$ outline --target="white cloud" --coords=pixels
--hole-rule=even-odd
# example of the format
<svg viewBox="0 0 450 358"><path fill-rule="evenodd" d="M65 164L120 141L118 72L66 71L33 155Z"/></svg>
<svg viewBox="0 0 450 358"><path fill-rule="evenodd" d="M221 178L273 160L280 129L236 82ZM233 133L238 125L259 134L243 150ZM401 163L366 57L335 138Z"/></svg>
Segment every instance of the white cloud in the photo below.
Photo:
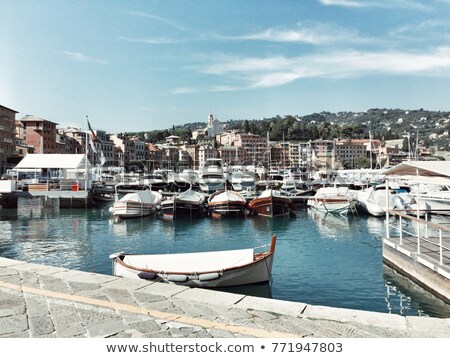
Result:
<svg viewBox="0 0 450 358"><path fill-rule="evenodd" d="M328 6L340 6L350 8L367 8L369 7L393 9L395 8L416 10L423 11L430 11L433 9L428 5L422 2L413 0L349 0L318 0L321 4Z"/></svg>
<svg viewBox="0 0 450 358"><path fill-rule="evenodd" d="M243 40L281 42L304 43L317 45L334 43L339 42L355 43L356 42L367 42L371 41L370 39L362 38L359 35L357 31L348 30L337 25L317 23L299 23L297 28L291 29L270 28L266 30L257 33L237 36L216 36L216 38L224 40Z"/></svg>
<svg viewBox="0 0 450 358"><path fill-rule="evenodd" d="M181 41L173 39L164 37L157 37L139 38L123 37L119 37L119 40L135 43L156 44L169 44L178 43Z"/></svg>
<svg viewBox="0 0 450 358"><path fill-rule="evenodd" d="M195 93L199 92L199 90L191 87L180 87L176 88L170 93L174 95L182 94L186 94Z"/></svg>
<svg viewBox="0 0 450 358"><path fill-rule="evenodd" d="M107 64L107 61L106 61L102 59L94 58L79 52L62 51L64 52L63 53L73 61L90 63L103 64Z"/></svg>
<svg viewBox="0 0 450 358"><path fill-rule="evenodd" d="M295 57L244 58L240 57L223 59L205 68L202 72L224 77L228 81L234 81L239 84L232 87L227 86L227 90L250 88L265 88L283 85L302 78L320 77L325 78L338 78L361 77L372 74L389 75L404 75L450 77L450 47L438 47L427 53L403 52L388 51L384 52L365 52L357 51L337 52Z"/></svg>
<svg viewBox="0 0 450 358"><path fill-rule="evenodd" d="M170 26L179 30L185 30L186 28L176 22L169 19L153 15L148 13L135 11L130 11L129 14L133 15L133 16L146 18L151 19L164 24Z"/></svg>

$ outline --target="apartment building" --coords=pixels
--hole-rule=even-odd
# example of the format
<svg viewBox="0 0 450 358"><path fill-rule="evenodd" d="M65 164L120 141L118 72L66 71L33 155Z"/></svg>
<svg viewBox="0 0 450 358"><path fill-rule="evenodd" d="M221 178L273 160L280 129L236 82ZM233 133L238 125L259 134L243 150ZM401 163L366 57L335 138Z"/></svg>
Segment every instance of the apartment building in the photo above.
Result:
<svg viewBox="0 0 450 358"><path fill-rule="evenodd" d="M201 145L199 149L199 161L198 165L200 169L204 164L206 160L207 159L214 158L218 158L219 154L217 150L213 147L208 145Z"/></svg>
<svg viewBox="0 0 450 358"><path fill-rule="evenodd" d="M313 165L319 168L331 169L335 167L335 152L334 148L335 144L333 140L324 140L320 139L318 140L310 141L310 151L308 161Z"/></svg>
<svg viewBox="0 0 450 358"><path fill-rule="evenodd" d="M8 158L16 153L15 126L15 117L18 112L9 108L0 105L0 174L3 174L9 168L14 166L8 164Z"/></svg>
<svg viewBox="0 0 450 358"><path fill-rule="evenodd" d="M222 159L224 164L235 165L240 165L246 161L245 151L243 147L227 146L221 146L218 150L219 155Z"/></svg>
<svg viewBox="0 0 450 358"><path fill-rule="evenodd" d="M358 159L363 158L368 158L368 153L367 148L364 142L351 140L341 140L336 142L335 147L336 160L341 162L344 168L355 168Z"/></svg>
<svg viewBox="0 0 450 358"><path fill-rule="evenodd" d="M267 163L269 155L268 151L268 147L267 138L261 136L248 133L247 134L241 133L236 138L234 146L241 147L245 150L245 158L246 164Z"/></svg>
<svg viewBox="0 0 450 358"><path fill-rule="evenodd" d="M22 124L22 139L24 143L34 147L34 154L61 154L62 146L57 141L57 123L31 115L27 115L19 120Z"/></svg>

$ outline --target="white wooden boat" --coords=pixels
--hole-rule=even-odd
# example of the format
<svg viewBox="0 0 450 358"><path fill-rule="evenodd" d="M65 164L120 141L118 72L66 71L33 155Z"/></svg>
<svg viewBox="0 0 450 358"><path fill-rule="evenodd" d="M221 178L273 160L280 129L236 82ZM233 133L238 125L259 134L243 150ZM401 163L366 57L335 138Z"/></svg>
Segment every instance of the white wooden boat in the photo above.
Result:
<svg viewBox="0 0 450 358"><path fill-rule="evenodd" d="M236 250L219 251L188 253L145 255L132 255L121 253L109 255L113 262L113 275L122 277L136 279L142 279L194 287L210 288L236 286L251 284L270 282L277 235L273 235L269 251L260 252L255 248Z"/></svg>
<svg viewBox="0 0 450 358"><path fill-rule="evenodd" d="M110 209L111 215L122 218L139 217L146 216L155 213L157 209L157 206L161 203L162 199L162 194L158 192L154 191L145 190L143 191L139 191L127 194L120 199L116 201Z"/></svg>
<svg viewBox="0 0 450 358"><path fill-rule="evenodd" d="M228 216L240 216L244 215L247 202L245 198L239 193L235 191L229 190L222 190L214 193L209 197L208 202L208 207L213 217Z"/></svg>

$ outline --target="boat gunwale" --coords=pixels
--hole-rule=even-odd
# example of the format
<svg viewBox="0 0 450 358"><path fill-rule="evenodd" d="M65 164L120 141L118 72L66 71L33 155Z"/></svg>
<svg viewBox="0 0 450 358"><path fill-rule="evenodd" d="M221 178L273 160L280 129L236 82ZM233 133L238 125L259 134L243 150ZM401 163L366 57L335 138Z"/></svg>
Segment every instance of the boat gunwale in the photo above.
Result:
<svg viewBox="0 0 450 358"><path fill-rule="evenodd" d="M254 265L263 261L267 260L273 256L275 252L276 236L277 235L273 235L270 250L265 252L259 253L253 253L253 261L246 264L219 269L212 270L208 271L194 271L187 272L165 271L162 270L158 271L146 268L141 268L134 266L128 264L124 262L122 258L126 256L138 256L135 254L126 254L122 253L115 258L114 261L123 266L129 269L136 271L149 273L164 274L175 274L184 275L188 276L194 274L198 275L219 272L224 273L230 271L241 269ZM228 250L231 251L239 251L237 250Z"/></svg>

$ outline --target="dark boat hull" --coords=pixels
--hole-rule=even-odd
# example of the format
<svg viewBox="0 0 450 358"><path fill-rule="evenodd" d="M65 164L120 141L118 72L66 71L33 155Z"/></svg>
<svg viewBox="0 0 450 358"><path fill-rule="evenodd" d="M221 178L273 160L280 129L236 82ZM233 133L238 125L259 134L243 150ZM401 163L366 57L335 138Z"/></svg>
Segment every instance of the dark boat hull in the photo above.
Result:
<svg viewBox="0 0 450 358"><path fill-rule="evenodd" d="M284 216L288 216L293 208L293 204L291 200L287 198L270 196L270 197L258 198L254 199L250 202L249 207L251 209L259 215L264 216L271 217Z"/></svg>

